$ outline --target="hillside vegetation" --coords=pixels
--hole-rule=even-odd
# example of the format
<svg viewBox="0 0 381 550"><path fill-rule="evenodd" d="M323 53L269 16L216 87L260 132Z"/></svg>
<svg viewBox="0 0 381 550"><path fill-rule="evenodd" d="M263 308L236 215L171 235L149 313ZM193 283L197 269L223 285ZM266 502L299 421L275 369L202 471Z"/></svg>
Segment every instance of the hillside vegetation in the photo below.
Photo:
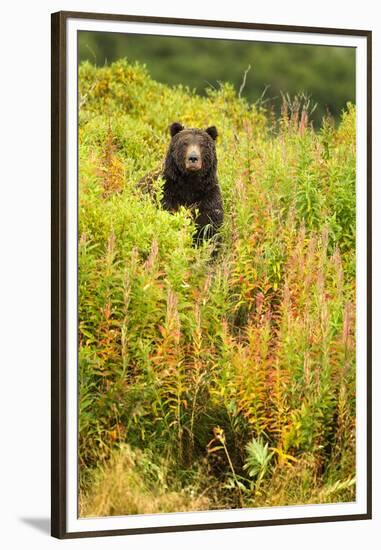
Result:
<svg viewBox="0 0 381 550"><path fill-rule="evenodd" d="M349 103L337 127L327 118L317 133L308 122L308 101L284 97L282 116L277 121L258 105L250 105L227 83L201 97L181 86L172 88L152 80L144 67L123 60L99 69L85 62L79 68L79 447L80 515L91 516L351 501L355 499L355 108ZM185 209L173 215L161 209L158 202L136 191L137 180L162 163L169 140L168 125L177 120L189 127L218 126L218 172L226 211L219 257L211 262L212 242L196 249L192 245L193 223Z"/></svg>
<svg viewBox="0 0 381 550"><path fill-rule="evenodd" d="M81 31L78 36L78 54L81 61L88 60L102 66L106 63L115 61L122 57L127 57L146 64L151 75L155 80L171 85L181 84L186 85L203 95L206 86L218 88L220 82L228 81L234 85L241 95L251 102L256 102L262 94L267 107L273 109L279 116L282 91L293 95L302 91L312 96L317 105L311 116L316 126L320 126L321 118L328 111L338 120L346 102L355 98L355 48L300 44L272 43L239 40L198 38ZM245 77L245 85L241 88Z"/></svg>

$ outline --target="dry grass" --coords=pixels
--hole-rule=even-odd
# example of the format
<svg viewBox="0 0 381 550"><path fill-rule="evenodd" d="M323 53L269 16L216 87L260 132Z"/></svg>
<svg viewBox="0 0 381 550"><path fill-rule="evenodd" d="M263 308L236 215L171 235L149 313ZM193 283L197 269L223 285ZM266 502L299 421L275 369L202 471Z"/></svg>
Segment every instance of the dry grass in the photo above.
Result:
<svg viewBox="0 0 381 550"><path fill-rule="evenodd" d="M190 491L176 492L169 490L164 480L160 475L154 464L150 464L141 452L137 451L133 452L127 445L122 445L118 451L114 451L111 458L104 467L100 468L95 474L89 493L81 493L79 505L81 517L96 517L162 513L206 510L210 508L209 500L205 497L195 497ZM147 479L151 478L151 485L147 486Z"/></svg>

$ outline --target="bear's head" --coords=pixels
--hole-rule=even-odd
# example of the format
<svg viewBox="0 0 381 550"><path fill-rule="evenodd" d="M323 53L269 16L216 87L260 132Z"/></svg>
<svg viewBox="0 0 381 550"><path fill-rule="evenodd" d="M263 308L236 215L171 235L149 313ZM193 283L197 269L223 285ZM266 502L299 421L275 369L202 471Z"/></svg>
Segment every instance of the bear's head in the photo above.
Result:
<svg viewBox="0 0 381 550"><path fill-rule="evenodd" d="M216 173L217 161L215 143L218 134L215 126L211 126L204 130L196 128L184 128L179 122L174 122L169 127L171 138L166 160L166 173L175 180L179 175L205 178Z"/></svg>

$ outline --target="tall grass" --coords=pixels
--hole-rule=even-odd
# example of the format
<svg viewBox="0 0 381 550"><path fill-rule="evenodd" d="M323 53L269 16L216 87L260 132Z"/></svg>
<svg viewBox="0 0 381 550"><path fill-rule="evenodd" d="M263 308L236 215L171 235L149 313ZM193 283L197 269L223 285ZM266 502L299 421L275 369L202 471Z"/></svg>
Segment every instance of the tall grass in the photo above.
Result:
<svg viewBox="0 0 381 550"><path fill-rule="evenodd" d="M79 448L81 514L86 516L346 501L354 500L355 490L355 108L349 103L337 127L327 118L317 133L308 122L308 104L301 98L285 99L280 121L259 106L248 105L228 83L202 97L183 87L171 88L151 80L144 67L121 61L99 69L85 62L79 68L79 393L80 397ZM226 213L219 258L210 262L210 246L192 247L193 222L185 208L173 215L161 209L158 202L136 191L136 183L145 173L160 166L168 144L168 126L174 119L198 128L216 124L220 135L217 146L219 173Z"/></svg>

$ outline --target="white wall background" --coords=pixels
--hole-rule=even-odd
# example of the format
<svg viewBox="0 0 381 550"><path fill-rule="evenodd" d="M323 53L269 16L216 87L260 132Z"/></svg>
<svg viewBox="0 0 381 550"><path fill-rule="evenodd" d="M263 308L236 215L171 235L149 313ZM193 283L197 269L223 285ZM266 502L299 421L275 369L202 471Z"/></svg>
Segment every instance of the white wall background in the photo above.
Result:
<svg viewBox="0 0 381 550"><path fill-rule="evenodd" d="M380 427L381 400L376 397L380 386L381 351L377 346L381 324L380 292L377 282L381 280L381 268L379 248L381 194L380 189L381 107L376 98L381 98L381 18L377 17L378 2L370 0L318 0L273 0L269 3L244 0L193 0L183 3L148 0L79 0L43 1L8 0L2 3L0 35L0 262L0 546L7 550L23 548L44 550L63 545L73 548L150 548L183 549L214 547L225 548L233 547L292 550L332 549L340 547L350 550L361 548L372 550L380 549L381 521L381 478L378 465L381 459ZM374 471L374 519L370 521L200 532L58 541L49 537L50 491L50 13L59 10L86 11L260 22L267 23L369 29L373 30L374 166L373 181L374 243L374 331Z"/></svg>

